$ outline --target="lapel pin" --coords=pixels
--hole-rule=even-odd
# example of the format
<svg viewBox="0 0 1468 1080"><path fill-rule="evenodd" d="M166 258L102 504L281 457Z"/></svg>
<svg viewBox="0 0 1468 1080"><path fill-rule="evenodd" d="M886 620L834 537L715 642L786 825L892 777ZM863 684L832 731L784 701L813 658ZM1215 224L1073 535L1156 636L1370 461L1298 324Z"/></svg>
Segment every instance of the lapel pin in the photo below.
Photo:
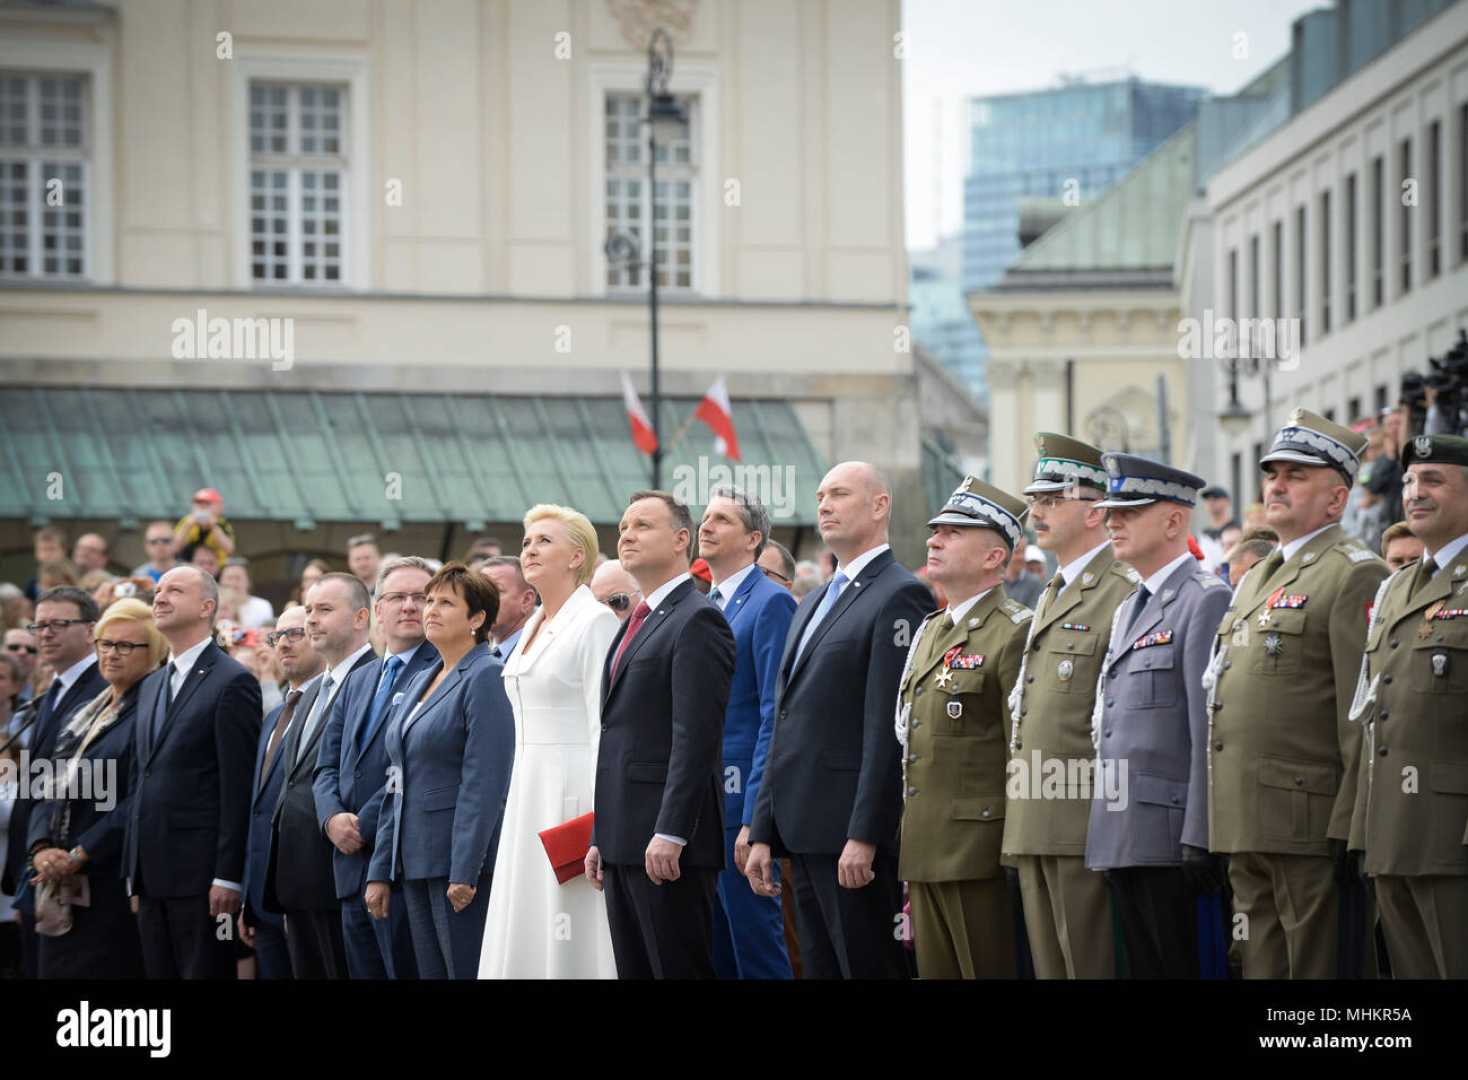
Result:
<svg viewBox="0 0 1468 1080"><path fill-rule="evenodd" d="M1082 574L1082 585L1090 585L1094 580L1094 574L1087 572Z"/></svg>

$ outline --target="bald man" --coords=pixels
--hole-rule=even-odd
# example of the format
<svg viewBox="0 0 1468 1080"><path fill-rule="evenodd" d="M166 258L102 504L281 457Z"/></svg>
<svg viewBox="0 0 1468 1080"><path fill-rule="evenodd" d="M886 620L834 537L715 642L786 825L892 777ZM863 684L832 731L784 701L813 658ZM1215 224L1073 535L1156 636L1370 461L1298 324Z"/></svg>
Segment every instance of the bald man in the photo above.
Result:
<svg viewBox="0 0 1468 1080"><path fill-rule="evenodd" d="M618 560L608 560L596 569L589 585L597 601L610 607L620 620L626 621L643 597L636 581Z"/></svg>
<svg viewBox="0 0 1468 1080"><path fill-rule="evenodd" d="M789 854L794 862L798 935L806 978L909 978L909 957L893 927L901 926L901 884L897 874L898 830L902 807L900 749L893 732L893 710L908 643L932 603L928 589L894 559L887 541L892 505L890 486L873 465L846 461L828 472L817 491L818 528L837 563L829 584L807 595L793 617L777 679L774 733L752 823L746 877L759 895L779 895L772 868L774 856Z"/></svg>

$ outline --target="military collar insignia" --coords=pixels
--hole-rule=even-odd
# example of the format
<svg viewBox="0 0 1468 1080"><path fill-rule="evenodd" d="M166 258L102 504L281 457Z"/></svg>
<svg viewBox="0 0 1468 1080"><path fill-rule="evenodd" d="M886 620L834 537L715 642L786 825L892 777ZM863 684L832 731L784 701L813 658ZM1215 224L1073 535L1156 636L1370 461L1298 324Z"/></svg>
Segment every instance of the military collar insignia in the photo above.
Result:
<svg viewBox="0 0 1468 1080"><path fill-rule="evenodd" d="M1302 562L1309 563L1313 561L1316 557L1316 553L1310 552L1302 556Z"/></svg>
<svg viewBox="0 0 1468 1080"><path fill-rule="evenodd" d="M1169 603L1175 594L1175 590L1171 589L1164 589L1161 594L1161 602L1164 604Z"/></svg>
<svg viewBox="0 0 1468 1080"><path fill-rule="evenodd" d="M1460 565L1455 568L1454 573L1454 577L1462 577L1468 574L1468 565Z"/></svg>
<svg viewBox="0 0 1468 1080"><path fill-rule="evenodd" d="M1083 586L1088 586L1093 583L1095 579L1095 574L1088 572L1082 574L1081 579Z"/></svg>
<svg viewBox="0 0 1468 1080"><path fill-rule="evenodd" d="M1173 630L1165 630L1150 634L1136 640L1133 644L1132 649L1141 649L1156 646L1171 644L1173 640Z"/></svg>
<svg viewBox="0 0 1468 1080"><path fill-rule="evenodd" d="M975 617L968 620L968 624L970 628L975 628L978 624L979 620Z"/></svg>

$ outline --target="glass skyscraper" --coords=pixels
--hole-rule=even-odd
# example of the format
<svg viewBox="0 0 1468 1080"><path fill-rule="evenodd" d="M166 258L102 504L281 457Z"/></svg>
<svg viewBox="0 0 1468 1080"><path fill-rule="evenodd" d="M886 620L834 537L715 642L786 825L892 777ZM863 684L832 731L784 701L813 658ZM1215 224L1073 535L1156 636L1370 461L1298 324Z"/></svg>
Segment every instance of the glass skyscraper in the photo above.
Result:
<svg viewBox="0 0 1468 1080"><path fill-rule="evenodd" d="M970 103L971 159L964 189L964 233L962 283L965 291L994 285L1019 255L1020 203L1027 198L1063 198L1071 194L1082 203L1092 201L1133 168L1144 157L1193 119L1207 92L1204 88L1147 83L1132 77L1121 81L1093 84L1077 82L1053 89L972 99Z"/></svg>

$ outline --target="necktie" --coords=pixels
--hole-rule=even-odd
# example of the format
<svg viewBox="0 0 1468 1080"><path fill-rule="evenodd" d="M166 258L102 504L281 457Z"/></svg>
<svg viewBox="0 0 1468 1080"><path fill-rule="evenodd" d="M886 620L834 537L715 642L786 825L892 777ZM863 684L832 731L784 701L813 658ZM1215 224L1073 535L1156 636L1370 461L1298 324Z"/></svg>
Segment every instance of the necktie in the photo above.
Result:
<svg viewBox="0 0 1468 1080"><path fill-rule="evenodd" d="M725 600L723 592L717 588L712 591L712 599L716 607L722 611L725 605Z"/></svg>
<svg viewBox="0 0 1468 1080"><path fill-rule="evenodd" d="M332 676L329 671L325 677L316 701L309 713L298 744L296 762L301 760L312 737L326 710L330 707L332 689L334 685Z"/></svg>
<svg viewBox="0 0 1468 1080"><path fill-rule="evenodd" d="M176 662L171 662L168 669L167 694L162 708L155 710L153 721L153 740L155 745L160 734L166 719L171 710L176 693L175 687L177 674L181 670Z"/></svg>
<svg viewBox="0 0 1468 1080"><path fill-rule="evenodd" d="M796 651L794 663L798 663L813 633L834 606L840 594L842 586L850 580L843 572L838 572L829 583L826 593L811 620L804 630Z"/></svg>
<svg viewBox="0 0 1468 1080"><path fill-rule="evenodd" d="M1038 603L1034 619L1037 624L1042 619L1064 586L1063 574L1059 570L1048 584Z"/></svg>
<svg viewBox="0 0 1468 1080"><path fill-rule="evenodd" d="M396 680L404 663L400 657L390 656L384 666L384 671L376 693L372 701L367 721L358 731L357 746L359 753L369 743L390 700Z"/></svg>
<svg viewBox="0 0 1468 1080"><path fill-rule="evenodd" d="M1140 621L1141 615L1149 600L1151 595L1146 585L1142 584L1138 589L1127 626L1126 637L1130 638Z"/></svg>
<svg viewBox="0 0 1468 1080"><path fill-rule="evenodd" d="M1264 562L1260 584L1266 584L1276 571L1282 566L1285 559L1282 548L1277 547Z"/></svg>
<svg viewBox="0 0 1468 1080"><path fill-rule="evenodd" d="M1437 564L1432 557L1424 556L1419 564L1411 593L1413 597L1430 584L1437 569Z"/></svg>
<svg viewBox="0 0 1468 1080"><path fill-rule="evenodd" d="M611 673L612 677L616 676L623 656L632 640L640 630L645 620L650 615L651 610L645 601L640 601L627 625L627 629L613 662Z"/></svg>
<svg viewBox="0 0 1468 1080"><path fill-rule="evenodd" d="M270 738L262 764L260 779L261 783L269 772L270 766L294 714L295 709L302 695L302 689L293 689L288 692L285 703L278 717Z"/></svg>

